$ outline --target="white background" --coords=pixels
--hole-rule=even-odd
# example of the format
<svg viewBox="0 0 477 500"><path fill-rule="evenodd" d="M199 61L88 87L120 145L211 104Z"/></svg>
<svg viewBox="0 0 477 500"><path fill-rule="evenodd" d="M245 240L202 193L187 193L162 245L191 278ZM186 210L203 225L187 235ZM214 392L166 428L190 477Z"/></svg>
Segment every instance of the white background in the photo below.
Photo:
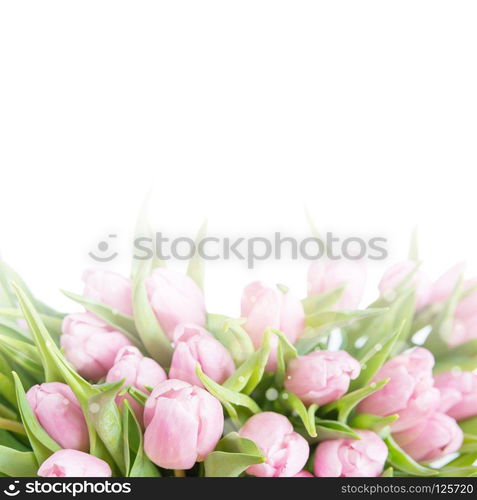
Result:
<svg viewBox="0 0 477 500"><path fill-rule="evenodd" d="M39 296L62 309L76 308L57 292L59 288L81 291L81 270L92 264L87 254L109 233L117 233L120 256L109 268L128 273L128 245L141 202L151 188L154 201L151 212L156 228L192 236L204 215L209 217L211 233L225 235L261 234L275 230L307 237L304 208L307 204L320 230L345 235L379 235L389 238L390 260L371 267L371 288L383 267L406 255L410 231L418 225L425 267L434 276L459 260L467 259L470 270L477 271L475 179L477 116L477 3L473 1L261 1L37 1L5 0L0 3L0 222L0 247L3 257L21 272ZM207 295L210 310L238 314L241 287L255 277L288 284L301 296L305 291L305 262L269 261L252 272L239 262L221 262L208 266Z"/></svg>

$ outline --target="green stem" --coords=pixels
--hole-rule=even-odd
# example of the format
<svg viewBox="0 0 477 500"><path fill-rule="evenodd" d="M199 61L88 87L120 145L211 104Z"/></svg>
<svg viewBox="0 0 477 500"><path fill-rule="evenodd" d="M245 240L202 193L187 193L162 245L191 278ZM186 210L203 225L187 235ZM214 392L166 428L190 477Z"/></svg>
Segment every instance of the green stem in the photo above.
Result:
<svg viewBox="0 0 477 500"><path fill-rule="evenodd" d="M4 429L5 430L14 432L18 434L26 435L26 433L24 427L21 423L11 420L3 418L0 418L0 429Z"/></svg>

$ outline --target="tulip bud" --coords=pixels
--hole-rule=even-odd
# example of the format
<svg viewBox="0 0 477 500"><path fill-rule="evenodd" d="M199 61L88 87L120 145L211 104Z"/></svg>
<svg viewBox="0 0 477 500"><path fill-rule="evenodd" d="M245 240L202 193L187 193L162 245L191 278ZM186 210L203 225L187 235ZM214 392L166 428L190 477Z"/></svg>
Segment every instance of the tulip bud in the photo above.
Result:
<svg viewBox="0 0 477 500"><path fill-rule="evenodd" d="M343 439L327 440L320 443L317 448L314 459L314 474L318 477L376 477L381 474L388 454L387 446L378 435L371 431L367 430L356 430L361 439Z"/></svg>
<svg viewBox="0 0 477 500"><path fill-rule="evenodd" d="M114 364L107 374L106 382L114 382L124 379L124 385L134 387L145 393L148 392L145 386L154 387L167 379L167 375L161 366L151 358L145 357L142 354L136 347L127 346L120 349L115 358ZM116 402L119 407L124 399L128 400L138 419L142 423L143 413L143 407L129 394L117 395Z"/></svg>
<svg viewBox="0 0 477 500"><path fill-rule="evenodd" d="M310 296L327 292L342 286L345 286L343 293L336 305L335 303L334 309L357 309L362 298L366 281L366 268L363 262L340 259L335 261L331 260L321 260L314 263L310 266L308 273L308 295Z"/></svg>
<svg viewBox="0 0 477 500"><path fill-rule="evenodd" d="M83 272L83 280L85 284L83 295L91 299L105 304L125 315L132 316L132 300L131 281L120 275L110 271L90 269Z"/></svg>
<svg viewBox="0 0 477 500"><path fill-rule="evenodd" d="M158 466L169 469L191 469L197 461L203 461L208 454L213 451L223 433L224 421L222 407L218 400L205 390L173 378L158 384L146 402L144 414L144 422L146 429L144 436L144 448L147 455Z"/></svg>
<svg viewBox="0 0 477 500"><path fill-rule="evenodd" d="M43 477L111 477L112 473L109 465L104 461L87 453L71 449L64 449L57 451L46 460L42 464L38 471L38 476Z"/></svg>
<svg viewBox="0 0 477 500"><path fill-rule="evenodd" d="M155 270L146 281L147 294L152 308L160 325L168 337L172 340L174 331L177 325L183 323L192 323L202 327L205 326L206 318L204 297L202 292L198 285L188 276L172 271L161 268Z"/></svg>
<svg viewBox="0 0 477 500"><path fill-rule="evenodd" d="M315 351L307 355L292 359L288 364L287 375L285 382L285 388L299 397L307 405L314 403L323 405L338 399L347 392L351 380L357 378L360 372L360 363L344 351L326 351Z"/></svg>
<svg viewBox="0 0 477 500"><path fill-rule="evenodd" d="M294 475L294 477L298 477L309 478L315 477L312 474L305 470L303 470Z"/></svg>
<svg viewBox="0 0 477 500"><path fill-rule="evenodd" d="M417 461L429 461L434 460L456 451L461 447L463 440L463 433L454 419L442 413L434 413L434 414L405 431L393 434L394 439L401 447L408 454Z"/></svg>
<svg viewBox="0 0 477 500"><path fill-rule="evenodd" d="M196 375L196 365L200 364L203 372L213 380L220 384L226 380L236 369L230 354L224 346L212 336L209 332L202 328L191 324L184 325L179 325L175 330L173 339L175 348L173 355L169 374L170 378L182 380L194 385L203 387L202 383Z"/></svg>
<svg viewBox="0 0 477 500"><path fill-rule="evenodd" d="M470 291L477 286L477 279L473 279L465 282L463 287L467 294L458 304L455 311L453 325L451 335L448 341L449 346L453 347L474 339L477 338L477 291Z"/></svg>
<svg viewBox="0 0 477 500"><path fill-rule="evenodd" d="M89 450L89 437L86 422L78 400L68 385L56 382L32 386L26 393L28 402L41 426L53 440L57 442L62 448L71 448L76 450L85 451Z"/></svg>
<svg viewBox="0 0 477 500"><path fill-rule="evenodd" d="M443 302L449 298L465 270L465 263L459 263L448 270L441 276L436 281L431 288L429 299L429 303L432 304Z"/></svg>
<svg viewBox="0 0 477 500"><path fill-rule="evenodd" d="M434 375L435 385L439 390L441 394L441 401L440 410L457 420L461 420L477 416L477 374L472 372L458 371L452 371Z"/></svg>
<svg viewBox="0 0 477 500"><path fill-rule="evenodd" d="M239 431L240 436L252 440L260 449L266 458L264 463L253 465L247 468L246 473L259 477L293 477L301 471L306 463L309 455L309 446L306 440L293 430L293 426L285 416L272 412L263 412L250 417Z"/></svg>
<svg viewBox="0 0 477 500"><path fill-rule="evenodd" d="M62 328L63 333L60 340L66 359L73 365L80 375L90 380L97 381L106 375L111 367L118 352L122 347L132 345L127 337L109 326L90 313L77 313L66 316L63 321Z"/></svg>
<svg viewBox="0 0 477 500"><path fill-rule="evenodd" d="M433 386L432 368L434 364L434 357L426 348L416 348L393 358L384 364L372 380L377 381L389 378L389 382L381 389L364 399L358 406L359 412L383 416L387 416L398 413L400 418L391 425L392 432L398 432L413 426L420 421L425 419L433 413L439 405L440 397L438 389Z"/></svg>
<svg viewBox="0 0 477 500"><path fill-rule="evenodd" d="M387 299L392 300L394 296L394 290L406 279L413 273L409 286L414 286L416 294L416 311L428 304L431 290L431 284L427 275L418 269L416 270L416 263L412 261L404 261L394 265L385 272L379 284L379 289L382 295Z"/></svg>
<svg viewBox="0 0 477 500"><path fill-rule="evenodd" d="M255 348L260 348L263 335L267 328L274 328L283 332L291 343L295 342L304 330L305 315L301 302L289 293L283 293L278 289L267 287L260 282L253 282L244 289L241 304L241 316L247 319L243 327L250 336ZM273 350L267 368L272 371L276 368L276 355L277 339L274 335L271 339Z"/></svg>

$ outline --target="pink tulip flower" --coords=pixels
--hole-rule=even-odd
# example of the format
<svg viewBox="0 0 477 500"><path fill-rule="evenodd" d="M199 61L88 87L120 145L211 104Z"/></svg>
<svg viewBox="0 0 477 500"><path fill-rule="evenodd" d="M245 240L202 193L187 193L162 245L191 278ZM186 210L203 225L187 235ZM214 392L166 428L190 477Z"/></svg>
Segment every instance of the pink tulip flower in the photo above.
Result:
<svg viewBox="0 0 477 500"><path fill-rule="evenodd" d="M293 477L313 478L314 476L312 474L305 470L303 470L299 472Z"/></svg>
<svg viewBox="0 0 477 500"><path fill-rule="evenodd" d="M202 383L196 375L196 367L198 363L201 367L203 372L213 380L220 384L226 380L235 370L235 366L231 356L228 350L206 330L193 324L183 324L178 326L175 330L173 338L175 347L171 363L169 375L171 378L185 381L191 384L203 387Z"/></svg>
<svg viewBox="0 0 477 500"><path fill-rule="evenodd" d="M414 271L412 278L410 279L409 286L414 286L416 293L416 310L419 310L428 304L431 291L431 283L427 275L419 269L415 270L417 264L412 261L404 261L394 265L385 272L379 284L379 289L381 293L385 298L392 299L394 294L394 290Z"/></svg>
<svg viewBox="0 0 477 500"><path fill-rule="evenodd" d="M477 416L477 374L472 372L458 371L452 371L434 375L435 385L439 390L441 394L441 401L440 410L457 420L461 420Z"/></svg>
<svg viewBox="0 0 477 500"><path fill-rule="evenodd" d="M395 433L393 436L396 441L404 451L417 461L428 461L435 460L456 451L461 447L463 440L463 432L457 424L455 420L447 415L436 412L426 419L419 422L413 427L399 433Z"/></svg>
<svg viewBox="0 0 477 500"><path fill-rule="evenodd" d="M455 311L452 331L448 343L451 348L477 338L477 291L472 291L477 285L477 279L472 279L465 282L463 287L467 294L458 304Z"/></svg>
<svg viewBox="0 0 477 500"><path fill-rule="evenodd" d="M110 271L93 269L88 269L83 274L83 280L85 284L83 295L91 299L105 304L125 315L132 316L132 300L131 281L120 275Z"/></svg>
<svg viewBox="0 0 477 500"><path fill-rule="evenodd" d="M167 375L161 366L157 362L150 358L144 357L140 351L135 347L131 346L125 346L117 353L114 364L107 374L106 382L114 382L124 379L124 385L133 387L147 394L146 385L153 388L167 379ZM137 417L139 422L142 422L143 416L143 407L129 394L117 396L116 401L119 407L124 399L128 400Z"/></svg>
<svg viewBox="0 0 477 500"><path fill-rule="evenodd" d="M132 345L129 339L121 333L115 330L92 314L88 313L77 313L65 316L62 326L62 335L60 340L66 359L73 365L80 375L90 380L97 381L106 375L113 364L118 351L123 347Z"/></svg>
<svg viewBox="0 0 477 500"><path fill-rule="evenodd" d="M447 271L435 281L431 288L429 299L429 303L432 304L443 302L449 298L465 270L465 263L458 263Z"/></svg>
<svg viewBox="0 0 477 500"><path fill-rule="evenodd" d="M371 431L367 430L358 430L357 433L361 439L343 439L327 440L320 443L317 448L314 459L314 474L318 477L376 477L381 474L388 454L387 446L378 435Z"/></svg>
<svg viewBox="0 0 477 500"><path fill-rule="evenodd" d="M111 477L112 473L109 465L104 461L87 453L71 449L63 449L56 452L43 462L38 471L38 476L43 477Z"/></svg>
<svg viewBox="0 0 477 500"><path fill-rule="evenodd" d="M344 351L326 351L315 351L307 355L292 359L288 365L285 388L299 397L307 405L315 403L321 406L338 399L347 392L351 380L357 378L360 372L360 363Z"/></svg>
<svg viewBox="0 0 477 500"><path fill-rule="evenodd" d="M308 294L309 296L328 292L344 285L345 287L342 296L333 308L336 309L357 309L362 298L366 281L366 268L363 262L340 259L341 260L319 260L311 265L308 272Z"/></svg>
<svg viewBox="0 0 477 500"><path fill-rule="evenodd" d="M239 431L240 436L252 440L259 447L266 458L264 463L253 465L247 468L246 472L251 475L259 477L293 477L302 470L309 456L309 446L305 439L293 430L293 426L285 416L272 412L263 412L250 417Z"/></svg>
<svg viewBox="0 0 477 500"><path fill-rule="evenodd" d="M434 364L434 357L426 348L416 348L393 358L385 363L373 379L374 382L389 378L390 380L383 388L364 399L358 406L359 412L383 416L398 414L400 418L391 425L392 432L398 432L413 426L431 415L437 409L440 399L439 390L433 386L432 368Z"/></svg>
<svg viewBox="0 0 477 500"><path fill-rule="evenodd" d="M241 316L246 319L244 327L251 338L255 348L259 348L265 331L269 327L282 331L291 343L294 343L303 332L305 324L305 315L301 302L289 293L283 293L278 289L267 287L262 282L253 282L244 289L241 304ZM273 348L267 367L272 372L276 367L276 347L278 343L276 336L272 336L271 341Z"/></svg>
<svg viewBox="0 0 477 500"><path fill-rule="evenodd" d="M68 385L56 382L32 386L27 392L26 396L29 404L39 423L50 437L62 447L83 451L89 450L89 437L86 422L78 400Z"/></svg>
<svg viewBox="0 0 477 500"><path fill-rule="evenodd" d="M172 340L174 331L177 326L182 323L192 323L202 327L205 326L206 318L205 305L203 293L199 287L190 277L164 268L156 269L146 281L146 286L149 299L152 308L160 325L168 337Z"/></svg>
<svg viewBox="0 0 477 500"><path fill-rule="evenodd" d="M213 451L222 434L224 425L223 411L221 405L217 399L203 389L180 380L170 379L157 385L146 402L144 414L144 422L146 429L144 437L144 448L147 455L158 466L168 469L191 469L197 461L203 461L208 454Z"/></svg>

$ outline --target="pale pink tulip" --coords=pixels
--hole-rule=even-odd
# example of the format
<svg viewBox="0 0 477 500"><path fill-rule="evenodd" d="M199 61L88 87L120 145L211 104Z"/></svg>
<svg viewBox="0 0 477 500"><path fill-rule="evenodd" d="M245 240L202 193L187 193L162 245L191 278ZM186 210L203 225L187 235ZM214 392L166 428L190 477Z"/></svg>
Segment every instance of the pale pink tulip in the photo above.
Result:
<svg viewBox="0 0 477 500"><path fill-rule="evenodd" d="M114 364L107 374L106 382L112 382L124 380L124 386L131 386L145 393L149 392L146 387L155 387L168 378L164 370L157 362L150 358L144 357L140 351L135 347L131 346L126 346L121 349L116 356ZM139 421L142 422L143 414L143 407L129 394L117 396L116 401L119 407L121 407L121 402L127 398Z"/></svg>
<svg viewBox="0 0 477 500"><path fill-rule="evenodd" d="M441 396L441 401L440 410L457 420L461 420L477 416L477 374L472 372L468 372L458 370L435 375L435 386L440 390Z"/></svg>
<svg viewBox="0 0 477 500"><path fill-rule="evenodd" d="M115 330L92 314L88 313L77 313L65 316L62 326L62 335L60 340L66 359L73 365L80 375L90 380L97 381L105 376L114 363L115 356L122 347L132 345L131 341L123 334Z"/></svg>
<svg viewBox="0 0 477 500"><path fill-rule="evenodd" d="M426 274L420 270L416 268L417 264L412 261L404 261L394 265L385 272L379 284L379 290L386 299L393 300L396 288L414 272L407 286L415 288L416 298L416 309L419 310L428 304L431 291L431 284L430 280Z"/></svg>
<svg viewBox="0 0 477 500"><path fill-rule="evenodd" d="M228 350L206 330L193 324L178 325L173 335L174 345L174 349L169 376L174 379L183 380L197 386L202 387L202 383L196 375L196 367L199 363L203 372L214 381L220 384L226 380L235 370L235 366L231 356Z"/></svg>
<svg viewBox="0 0 477 500"><path fill-rule="evenodd" d="M358 406L359 412L383 416L398 414L400 418L392 424L391 429L395 432L401 431L413 426L431 415L438 407L440 400L439 390L433 384L432 368L434 364L434 356L425 348L416 348L393 358L385 363L375 376L373 381L378 381L389 378L390 380L383 388L364 399Z"/></svg>
<svg viewBox="0 0 477 500"><path fill-rule="evenodd" d="M328 292L344 285L344 291L338 302L333 307L333 309L357 309L362 298L366 281L366 268L363 262L341 259L339 260L319 260L311 265L308 272L308 294L309 296Z"/></svg>
<svg viewBox="0 0 477 500"><path fill-rule="evenodd" d="M302 470L309 456L309 446L305 439L293 430L293 426L285 416L272 412L263 412L250 417L239 431L240 436L251 440L259 447L266 458L264 463L253 465L247 468L246 473L259 477L293 477Z"/></svg>
<svg viewBox="0 0 477 500"><path fill-rule="evenodd" d="M71 449L63 449L56 452L43 462L38 471L38 476L43 477L111 477L112 473L110 466L104 461L92 455L79 451Z"/></svg>
<svg viewBox="0 0 477 500"><path fill-rule="evenodd" d="M89 438L88 431L85 419L79 403L75 395L67 384L55 382L32 386L27 392L26 396L29 404L39 423L51 438L64 448L71 448L76 450L85 451L89 450Z"/></svg>
<svg viewBox="0 0 477 500"><path fill-rule="evenodd" d="M88 269L83 274L83 279L85 286L83 294L84 296L107 305L125 315L132 316L132 300L131 281L124 277L111 271L92 269Z"/></svg>
<svg viewBox="0 0 477 500"><path fill-rule="evenodd" d="M463 433L454 419L442 413L435 413L426 419L421 421L414 426L402 432L393 434L394 439L401 447L408 454L417 461L428 461L435 460L456 451L461 447L463 440Z"/></svg>
<svg viewBox="0 0 477 500"><path fill-rule="evenodd" d="M376 477L381 474L388 454L387 446L378 435L371 431L365 430L358 430L357 433L361 439L339 439L323 441L317 447L314 459L314 474L318 477Z"/></svg>
<svg viewBox="0 0 477 500"><path fill-rule="evenodd" d="M285 388L299 397L307 405L314 403L321 405L337 400L348 391L350 380L357 378L360 372L360 363L344 351L315 351L307 355L292 359L288 364Z"/></svg>
<svg viewBox="0 0 477 500"><path fill-rule="evenodd" d="M213 451L222 434L224 425L223 411L221 405L217 399L203 389L180 380L170 379L157 385L146 402L144 414L144 422L146 429L144 436L144 449L149 458L158 466L168 469L191 469L197 461L203 461L208 454Z"/></svg>
<svg viewBox="0 0 477 500"><path fill-rule="evenodd" d="M146 281L146 286L149 299L152 308L160 325L168 337L172 340L174 331L177 326L182 323L192 323L202 327L205 326L206 318L205 305L203 293L199 287L189 276L162 268L159 268L154 270L150 277Z"/></svg>
<svg viewBox="0 0 477 500"><path fill-rule="evenodd" d="M264 332L269 327L282 331L291 343L294 343L303 332L305 324L305 315L301 302L289 293L282 293L279 289L268 287L260 282L253 282L244 288L241 304L241 316L246 319L244 326L256 349L260 347ZM272 336L271 341L273 348L267 367L272 372L276 367L276 349L278 342L276 336Z"/></svg>

